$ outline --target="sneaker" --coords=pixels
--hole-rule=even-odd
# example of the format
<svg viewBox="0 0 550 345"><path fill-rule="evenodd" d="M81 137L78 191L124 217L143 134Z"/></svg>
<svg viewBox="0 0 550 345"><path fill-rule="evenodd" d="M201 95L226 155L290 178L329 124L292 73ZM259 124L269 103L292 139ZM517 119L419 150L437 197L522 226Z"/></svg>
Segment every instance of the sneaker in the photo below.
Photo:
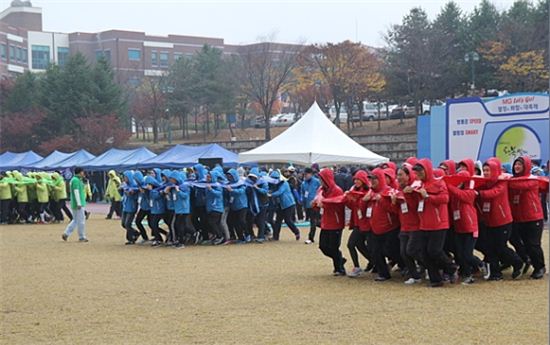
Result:
<svg viewBox="0 0 550 345"><path fill-rule="evenodd" d="M199 244L200 240L200 232L196 231L198 232L195 232L194 237L194 243L195 245Z"/></svg>
<svg viewBox="0 0 550 345"><path fill-rule="evenodd" d="M483 273L483 278L488 281L491 276L491 269L490 264L486 263L487 262L482 262L482 265L481 270Z"/></svg>
<svg viewBox="0 0 550 345"><path fill-rule="evenodd" d="M151 242L147 239L147 240L145 239L143 239L139 242L137 243L141 245L145 245L149 243Z"/></svg>
<svg viewBox="0 0 550 345"><path fill-rule="evenodd" d="M63 241L67 241L68 237L68 234L67 236L64 232L62 235L62 239Z"/></svg>
<svg viewBox="0 0 550 345"><path fill-rule="evenodd" d="M127 245L133 245L136 243L133 241L128 241L124 244Z"/></svg>
<svg viewBox="0 0 550 345"><path fill-rule="evenodd" d="M354 267L351 272L347 273L348 277L352 278L360 276L362 272L362 269L359 267Z"/></svg>
<svg viewBox="0 0 550 345"><path fill-rule="evenodd" d="M256 243L260 243L260 244L265 242L266 241L265 238L256 238L255 241Z"/></svg>
<svg viewBox="0 0 550 345"><path fill-rule="evenodd" d="M488 281L499 281L503 280L502 276L490 276L488 279Z"/></svg>
<svg viewBox="0 0 550 345"><path fill-rule="evenodd" d="M252 239L250 235L246 235L245 237L245 241L246 243L250 243L252 240Z"/></svg>
<svg viewBox="0 0 550 345"><path fill-rule="evenodd" d="M86 238L83 238L79 239L79 242L82 242L85 243L90 241Z"/></svg>
<svg viewBox="0 0 550 345"><path fill-rule="evenodd" d="M543 266L543 268L536 270L530 275L531 279L535 279L536 280L541 279L543 278L546 271L546 270Z"/></svg>
<svg viewBox="0 0 550 345"><path fill-rule="evenodd" d="M464 278L463 282L462 280L462 285L470 285L474 283L474 280L472 276L467 276L469 277Z"/></svg>
<svg viewBox="0 0 550 345"><path fill-rule="evenodd" d="M301 239L300 234L296 234L295 237L296 241L300 241L300 237Z"/></svg>
<svg viewBox="0 0 550 345"><path fill-rule="evenodd" d="M177 243L175 246L176 249L181 249L185 248L184 244L180 243Z"/></svg>
<svg viewBox="0 0 550 345"><path fill-rule="evenodd" d="M440 282L430 282L429 287L434 288L443 287L444 285L443 281L438 281Z"/></svg>
<svg viewBox="0 0 550 345"><path fill-rule="evenodd" d="M212 241L213 246L214 245L219 245L223 243L224 243L224 239L223 238L219 238Z"/></svg>
<svg viewBox="0 0 550 345"><path fill-rule="evenodd" d="M406 285L412 285L417 284L422 282L422 280L420 279L410 278L403 283Z"/></svg>
<svg viewBox="0 0 550 345"><path fill-rule="evenodd" d="M512 275L512 279L516 279L520 277L523 273L523 263L522 263L515 266L514 267Z"/></svg>
<svg viewBox="0 0 550 345"><path fill-rule="evenodd" d="M383 282L390 279L390 277L378 276L374 279L377 282Z"/></svg>
<svg viewBox="0 0 550 345"><path fill-rule="evenodd" d="M161 242L156 240L152 242L151 245L153 247L157 247L161 245L163 243Z"/></svg>
<svg viewBox="0 0 550 345"><path fill-rule="evenodd" d="M304 243L306 244L310 244L315 243L313 241L308 239L308 241L307 239Z"/></svg>
<svg viewBox="0 0 550 345"><path fill-rule="evenodd" d="M205 240L201 242L200 245L208 245L212 244L212 241L210 240Z"/></svg>
<svg viewBox="0 0 550 345"><path fill-rule="evenodd" d="M234 241L230 240L226 240L228 241L224 241L224 242L220 244L223 245L230 245L234 243Z"/></svg>
<svg viewBox="0 0 550 345"><path fill-rule="evenodd" d="M346 276L346 274L345 270L343 271L338 271L334 272L334 274L332 275L337 276Z"/></svg>

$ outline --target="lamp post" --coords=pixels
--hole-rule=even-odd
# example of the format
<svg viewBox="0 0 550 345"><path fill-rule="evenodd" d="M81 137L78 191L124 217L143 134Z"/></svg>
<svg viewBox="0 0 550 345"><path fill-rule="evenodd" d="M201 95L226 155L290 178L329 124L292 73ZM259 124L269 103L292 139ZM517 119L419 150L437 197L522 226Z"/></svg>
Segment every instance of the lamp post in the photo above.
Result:
<svg viewBox="0 0 550 345"><path fill-rule="evenodd" d="M476 52L472 51L465 54L464 59L465 63L471 62L471 75L472 81L471 86L471 90L475 90L475 62L479 61L479 54Z"/></svg>

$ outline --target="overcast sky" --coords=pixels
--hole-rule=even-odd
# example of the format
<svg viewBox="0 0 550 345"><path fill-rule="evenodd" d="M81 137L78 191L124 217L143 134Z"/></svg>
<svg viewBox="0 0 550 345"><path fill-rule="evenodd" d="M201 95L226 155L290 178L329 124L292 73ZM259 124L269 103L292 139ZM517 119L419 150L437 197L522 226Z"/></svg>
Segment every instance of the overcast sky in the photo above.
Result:
<svg viewBox="0 0 550 345"><path fill-rule="evenodd" d="M277 41L290 43L297 42L315 43L324 42L337 42L347 39L360 41L368 45L378 47L383 46L384 42L382 36L391 24L400 23L402 18L411 8L420 4L427 12L430 18L434 18L446 1L442 0L416 1L403 0L323 1L297 1L285 0L273 1L269 0L245 1L135 0L86 0L50 0L40 1L34 0L32 5L43 9L43 26L45 31L72 32L94 32L112 29L119 29L139 31L157 35L178 34L224 38L226 43L237 44L253 42L259 37L275 32ZM457 2L464 12L470 12L480 1L458 0ZM496 0L492 2L500 9L507 9L514 2L510 0ZM11 0L0 0L0 11L9 6Z"/></svg>

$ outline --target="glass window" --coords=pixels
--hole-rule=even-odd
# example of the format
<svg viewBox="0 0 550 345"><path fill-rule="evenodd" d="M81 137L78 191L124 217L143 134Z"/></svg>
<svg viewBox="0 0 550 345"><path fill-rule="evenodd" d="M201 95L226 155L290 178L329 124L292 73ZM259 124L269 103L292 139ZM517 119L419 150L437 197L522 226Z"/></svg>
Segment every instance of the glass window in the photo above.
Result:
<svg viewBox="0 0 550 345"><path fill-rule="evenodd" d="M168 67L169 57L169 53L167 52L162 52L159 54L160 58L160 67Z"/></svg>
<svg viewBox="0 0 550 345"><path fill-rule="evenodd" d="M128 49L128 59L131 61L140 61L141 59L141 51L138 49Z"/></svg>
<svg viewBox="0 0 550 345"><path fill-rule="evenodd" d="M9 54L10 62L14 61L15 59L15 47L10 45L9 48Z"/></svg>
<svg viewBox="0 0 550 345"><path fill-rule="evenodd" d="M158 65L158 55L157 51L152 51L151 56L151 64L153 67L157 67Z"/></svg>
<svg viewBox="0 0 550 345"><path fill-rule="evenodd" d="M106 61L110 63L111 61L111 51L109 50L97 50L96 53L96 61L100 61L98 60L104 57Z"/></svg>
<svg viewBox="0 0 550 345"><path fill-rule="evenodd" d="M32 68L35 69L45 69L48 67L50 60L50 46L32 45Z"/></svg>
<svg viewBox="0 0 550 345"><path fill-rule="evenodd" d="M138 87L140 84L141 83L139 78L135 76L133 76L129 78L128 83L133 87Z"/></svg>
<svg viewBox="0 0 550 345"><path fill-rule="evenodd" d="M0 59L1 59L5 61L7 58L7 46L4 44L0 44Z"/></svg>
<svg viewBox="0 0 550 345"><path fill-rule="evenodd" d="M69 48L65 47L58 47L57 56L57 62L59 66L64 66L68 59L69 55Z"/></svg>
<svg viewBox="0 0 550 345"><path fill-rule="evenodd" d="M22 62L27 63L28 61L28 53L26 48L23 48L22 51Z"/></svg>
<svg viewBox="0 0 550 345"><path fill-rule="evenodd" d="M174 60L176 61L182 58L183 56L183 54L181 53L174 53Z"/></svg>

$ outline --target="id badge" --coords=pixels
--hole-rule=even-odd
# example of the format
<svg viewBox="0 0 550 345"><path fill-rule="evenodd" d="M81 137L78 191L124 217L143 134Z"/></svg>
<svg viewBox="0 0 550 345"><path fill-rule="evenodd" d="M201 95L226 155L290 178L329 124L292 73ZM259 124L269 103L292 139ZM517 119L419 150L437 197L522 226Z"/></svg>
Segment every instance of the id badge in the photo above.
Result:
<svg viewBox="0 0 550 345"><path fill-rule="evenodd" d="M233 203L234 201L234 197L230 197L229 202L229 203Z"/></svg>
<svg viewBox="0 0 550 345"><path fill-rule="evenodd" d="M140 195L138 198L138 204L141 204L142 200L142 198Z"/></svg>
<svg viewBox="0 0 550 345"><path fill-rule="evenodd" d="M520 203L520 195L518 194L516 195L514 195L513 198L513 204L517 205L518 204Z"/></svg>
<svg viewBox="0 0 550 345"><path fill-rule="evenodd" d="M152 209L153 207L153 202L152 198L149 202L149 205Z"/></svg>
<svg viewBox="0 0 550 345"><path fill-rule="evenodd" d="M308 198L309 194L309 192L307 191L304 192L304 197L307 198Z"/></svg>
<svg viewBox="0 0 550 345"><path fill-rule="evenodd" d="M424 208L424 200L423 200L419 201L419 202L417 211L419 212L423 212Z"/></svg>
<svg viewBox="0 0 550 345"><path fill-rule="evenodd" d="M453 211L453 220L457 221L458 220L461 218L460 214L460 210L457 210Z"/></svg>
<svg viewBox="0 0 550 345"><path fill-rule="evenodd" d="M370 208L367 208L366 212L366 216L367 218L371 218L372 214L372 207L368 207Z"/></svg>
<svg viewBox="0 0 550 345"><path fill-rule="evenodd" d="M363 216L361 211L359 208L357 211L357 216L359 220L361 220Z"/></svg>
<svg viewBox="0 0 550 345"><path fill-rule="evenodd" d="M482 209L484 213L489 213L491 208L491 204L490 202L486 202L484 203L483 204L483 209Z"/></svg>
<svg viewBox="0 0 550 345"><path fill-rule="evenodd" d="M402 202L404 203L401 203L401 212L404 214L408 213L408 206L406 202Z"/></svg>
<svg viewBox="0 0 550 345"><path fill-rule="evenodd" d="M176 193L173 193L172 196L172 200L175 201L177 200L177 196Z"/></svg>
<svg viewBox="0 0 550 345"><path fill-rule="evenodd" d="M475 181L474 180L470 180L469 185L469 189L474 189L475 185Z"/></svg>

